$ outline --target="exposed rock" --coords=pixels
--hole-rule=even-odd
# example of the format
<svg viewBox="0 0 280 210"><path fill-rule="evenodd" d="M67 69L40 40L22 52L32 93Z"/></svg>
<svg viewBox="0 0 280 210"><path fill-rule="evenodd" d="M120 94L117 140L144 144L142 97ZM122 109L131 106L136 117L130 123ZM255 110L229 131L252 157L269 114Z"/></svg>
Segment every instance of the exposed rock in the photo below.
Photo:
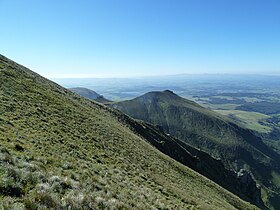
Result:
<svg viewBox="0 0 280 210"><path fill-rule="evenodd" d="M237 174L237 178L241 181L239 182L240 186L239 187L241 191L242 192L247 195L249 195L251 199L255 201L256 203L260 204L262 203L261 196L261 191L260 187L253 178L252 174L244 169L241 169Z"/></svg>

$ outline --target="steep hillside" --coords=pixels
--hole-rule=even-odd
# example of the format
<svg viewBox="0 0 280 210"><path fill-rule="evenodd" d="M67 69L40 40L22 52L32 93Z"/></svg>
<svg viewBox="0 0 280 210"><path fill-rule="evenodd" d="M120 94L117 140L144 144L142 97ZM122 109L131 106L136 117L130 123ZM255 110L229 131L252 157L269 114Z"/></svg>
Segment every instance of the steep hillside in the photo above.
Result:
<svg viewBox="0 0 280 210"><path fill-rule="evenodd" d="M8 209L140 209L257 209L190 169L164 155L153 147L125 121L121 119L123 114L81 97L43 78L29 70L0 55L0 208Z"/></svg>
<svg viewBox="0 0 280 210"><path fill-rule="evenodd" d="M136 132L143 137L154 146L165 154L169 156L187 166L191 168L210 179L224 188L232 192L240 197L245 200L253 203L263 209L266 209L262 201L261 196L261 192L255 181L252 177L251 174L244 171L242 173L238 173L226 169L220 160L216 160L208 154L189 145L177 139L171 137L165 134L153 126L142 121L139 121L136 123L131 122L129 123ZM130 118L126 118L126 122L131 120Z"/></svg>
<svg viewBox="0 0 280 210"><path fill-rule="evenodd" d="M101 95L92 90L91 90L87 88L77 87L73 87L75 88L70 88L68 89L80 95L81 96L82 96L89 99L94 100L100 103L106 103L111 101L105 98Z"/></svg>
<svg viewBox="0 0 280 210"><path fill-rule="evenodd" d="M140 119L161 127L164 131L172 136L176 137L185 142L205 151L221 161L228 168L237 171L245 169L253 173L254 177L262 187L262 194L263 198L271 208L279 209L280 205L279 201L280 183L277 181L280 177L279 163L280 159L279 155L267 147L261 140L248 130L240 127L230 121L226 118L191 101L180 97L169 90L161 92L151 92L131 100L111 104L113 107L118 109L137 119Z"/></svg>

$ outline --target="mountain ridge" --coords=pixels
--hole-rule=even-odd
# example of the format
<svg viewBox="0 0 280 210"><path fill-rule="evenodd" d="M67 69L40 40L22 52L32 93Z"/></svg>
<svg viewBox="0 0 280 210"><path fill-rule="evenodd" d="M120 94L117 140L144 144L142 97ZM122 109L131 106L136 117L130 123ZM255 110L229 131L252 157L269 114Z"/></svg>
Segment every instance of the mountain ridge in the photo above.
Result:
<svg viewBox="0 0 280 210"><path fill-rule="evenodd" d="M145 94L134 99L120 102L116 102L110 105L122 111L136 119L143 120L154 125L160 126L165 132L185 142L210 154L214 157L221 160L228 169L238 171L245 168L253 173L255 179L261 184L264 199L265 195L264 189L270 193L266 201L267 205L277 206L276 207L280 205L274 198L278 196L280 191L278 183L272 183L274 176L278 177L280 172L279 169L279 155L264 144L259 137L255 136L252 132L235 124L228 119L191 101L183 98L175 94L171 91L154 91Z"/></svg>
<svg viewBox="0 0 280 210"><path fill-rule="evenodd" d="M123 115L110 108L83 98L56 84L44 78L24 67L0 55L0 141L0 207L10 209L40 209L44 208L65 209L71 208L76 209L132 209L162 208L179 209L258 209L240 199L199 174L168 157L153 147L144 139L131 130L128 125L120 120ZM138 123L131 119L134 124Z"/></svg>

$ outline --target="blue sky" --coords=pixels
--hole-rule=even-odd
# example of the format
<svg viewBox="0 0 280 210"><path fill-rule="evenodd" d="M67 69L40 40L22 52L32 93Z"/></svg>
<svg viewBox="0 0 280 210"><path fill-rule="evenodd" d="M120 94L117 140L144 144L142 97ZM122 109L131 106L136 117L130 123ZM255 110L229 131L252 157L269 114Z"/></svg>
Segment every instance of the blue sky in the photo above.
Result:
<svg viewBox="0 0 280 210"><path fill-rule="evenodd" d="M274 0L75 0L0 0L0 53L12 59L49 78L58 77L112 77L135 76L168 74L227 73L268 74L280 74L280 0Z"/></svg>

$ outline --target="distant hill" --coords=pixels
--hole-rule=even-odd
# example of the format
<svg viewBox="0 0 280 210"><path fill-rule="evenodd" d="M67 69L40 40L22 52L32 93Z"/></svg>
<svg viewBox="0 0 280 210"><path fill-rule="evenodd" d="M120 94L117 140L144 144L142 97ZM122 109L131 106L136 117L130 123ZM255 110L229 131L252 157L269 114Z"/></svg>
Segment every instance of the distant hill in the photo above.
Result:
<svg viewBox="0 0 280 210"><path fill-rule="evenodd" d="M105 98L101 95L92 90L91 90L87 88L77 87L73 87L75 88L70 88L68 89L86 98L94 100L100 103L106 103L111 101Z"/></svg>
<svg viewBox="0 0 280 210"><path fill-rule="evenodd" d="M171 91L167 90L162 92L154 91L143 95L134 99L120 102L113 103L111 106L120 110L137 119L140 119L162 128L166 133L179 139L184 142L202 150L221 160L222 163L229 169L237 171L244 169L250 171L261 185L263 198L271 208L280 209L280 182L276 181L280 178L280 167L279 163L280 159L279 155L266 146L263 142L250 131L235 124L228 119L191 101L178 96Z"/></svg>
<svg viewBox="0 0 280 210"><path fill-rule="evenodd" d="M152 145L166 141L173 141L159 131L143 123L138 122L115 110L84 98L44 78L24 67L0 55L0 141L0 209L165 209L257 209L203 176L160 152ZM188 160L192 155L187 156L183 155Z"/></svg>

